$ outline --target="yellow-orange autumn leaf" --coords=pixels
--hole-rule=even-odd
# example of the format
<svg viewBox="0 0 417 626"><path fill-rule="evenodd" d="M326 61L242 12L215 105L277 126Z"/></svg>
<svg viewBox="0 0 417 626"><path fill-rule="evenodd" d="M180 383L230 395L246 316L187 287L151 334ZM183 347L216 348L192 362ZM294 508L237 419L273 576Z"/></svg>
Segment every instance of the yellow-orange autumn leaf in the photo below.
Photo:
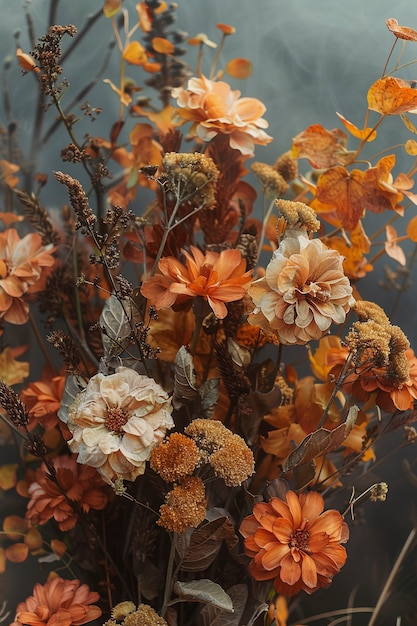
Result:
<svg viewBox="0 0 417 626"><path fill-rule="evenodd" d="M347 135L342 130L338 129L328 130L319 124L313 124L295 137L292 142L292 158L307 158L313 168L322 169L344 163L343 156L346 152Z"/></svg>
<svg viewBox="0 0 417 626"><path fill-rule="evenodd" d="M406 231L407 236L414 242L417 242L417 216L414 216L410 221L407 226Z"/></svg>
<svg viewBox="0 0 417 626"><path fill-rule="evenodd" d="M19 183L19 178L15 174L19 171L20 167L15 164L3 159L0 159L0 180L6 183L9 187L13 188Z"/></svg>
<svg viewBox="0 0 417 626"><path fill-rule="evenodd" d="M405 40L413 41L417 41L417 32L415 29L405 26L400 26L396 18L388 18L385 23L387 27L397 38Z"/></svg>
<svg viewBox="0 0 417 626"><path fill-rule="evenodd" d="M24 379L29 375L29 363L16 361L15 358L26 351L26 346L20 346L15 348L6 347L0 354L0 378L9 386L16 384L22 383Z"/></svg>
<svg viewBox="0 0 417 626"><path fill-rule="evenodd" d="M159 37L154 37L151 42L153 49L155 52L167 55L173 54L175 48L173 44L165 38Z"/></svg>
<svg viewBox="0 0 417 626"><path fill-rule="evenodd" d="M415 140L410 140L412 139L405 141L404 148L408 155L415 156L417 155L417 141Z"/></svg>
<svg viewBox="0 0 417 626"><path fill-rule="evenodd" d="M399 263L404 266L406 265L406 259L405 254L401 247L397 244L398 237L397 233L393 226L387 224L386 229L386 241L384 245L385 247L386 254L390 257L394 259Z"/></svg>
<svg viewBox="0 0 417 626"><path fill-rule="evenodd" d="M105 17L110 18L115 16L120 10L121 9L123 0L105 0L103 8L103 13Z"/></svg>
<svg viewBox="0 0 417 626"><path fill-rule="evenodd" d="M169 105L160 111L149 111L138 105L132 105L132 112L139 116L143 116L147 117L150 121L154 123L157 128L162 134L166 134L170 129L174 127L172 120L172 116L175 109L172 105Z"/></svg>
<svg viewBox="0 0 417 626"><path fill-rule="evenodd" d="M16 515L10 515L6 516L3 522L3 530L6 534L7 538L13 541L17 541L21 540L23 535L27 532L28 528L26 520L20 516Z"/></svg>
<svg viewBox="0 0 417 626"><path fill-rule="evenodd" d="M22 69L26 72L33 71L39 74L40 70L32 56L26 53L25 54L19 46L16 50L16 56L19 64Z"/></svg>
<svg viewBox="0 0 417 626"><path fill-rule="evenodd" d="M137 41L131 41L125 49L123 53L123 57L127 62L131 64L140 66L147 62L147 55L144 47Z"/></svg>
<svg viewBox="0 0 417 626"><path fill-rule="evenodd" d="M406 81L389 76L378 80L370 87L367 96L369 110L370 109L384 115L399 115L403 113L410 112L417 108L417 90L412 88Z"/></svg>
<svg viewBox="0 0 417 626"><path fill-rule="evenodd" d="M146 33L151 31L152 25L152 12L146 3L147 2L142 1L136 5L136 9L138 13L139 23L142 32Z"/></svg>
<svg viewBox="0 0 417 626"><path fill-rule="evenodd" d="M363 128L365 129L360 129L355 125L339 113L337 111L336 114L342 122L347 130L355 137L360 139L369 142L373 141L377 135L376 131L369 127Z"/></svg>
<svg viewBox="0 0 417 626"><path fill-rule="evenodd" d="M364 172L356 169L350 172L341 166L337 166L324 171L319 178L316 189L316 196L319 201L334 206L343 228L349 231L353 230L357 225L364 212L363 199L363 187Z"/></svg>
<svg viewBox="0 0 417 626"><path fill-rule="evenodd" d="M7 560L11 562L17 563L21 563L25 561L29 553L29 547L24 543L18 542L6 548L5 553Z"/></svg>
<svg viewBox="0 0 417 626"><path fill-rule="evenodd" d="M241 79L245 79L249 77L252 73L253 69L252 63L248 60L244 58L236 58L229 61L226 65L226 71L232 78Z"/></svg>
<svg viewBox="0 0 417 626"><path fill-rule="evenodd" d="M28 547L31 552L41 549L43 543L42 536L37 528L31 527L25 535L24 542Z"/></svg>
<svg viewBox="0 0 417 626"><path fill-rule="evenodd" d="M391 171L395 164L395 155L387 155L379 160L376 165L365 172L364 179L364 189L363 193L364 207L374 212L379 213L387 209L397 210L401 214L403 209L399 205L404 196L394 187Z"/></svg>
<svg viewBox="0 0 417 626"><path fill-rule="evenodd" d="M51 541L51 545L53 552L61 558L63 557L67 549L67 548L66 544L62 541L56 539L52 539Z"/></svg>
<svg viewBox="0 0 417 626"><path fill-rule="evenodd" d="M17 479L16 475L16 471L18 467L18 464L8 464L0 466L0 489L7 490L12 488L16 485Z"/></svg>
<svg viewBox="0 0 417 626"><path fill-rule="evenodd" d="M118 95L121 102L124 106L128 106L131 103L132 99L130 95L120 89L109 79L104 79L103 82L109 84L112 90L116 92Z"/></svg>

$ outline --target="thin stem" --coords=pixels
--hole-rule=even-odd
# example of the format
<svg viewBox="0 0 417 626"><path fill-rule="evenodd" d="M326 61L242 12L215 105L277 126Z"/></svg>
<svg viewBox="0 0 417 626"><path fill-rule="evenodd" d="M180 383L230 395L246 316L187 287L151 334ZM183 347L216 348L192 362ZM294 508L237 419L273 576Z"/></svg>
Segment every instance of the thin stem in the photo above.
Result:
<svg viewBox="0 0 417 626"><path fill-rule="evenodd" d="M373 612L370 620L367 626L374 626L381 609L387 599L394 579L398 572L400 567L416 536L416 530L414 527L409 534L402 548L386 581Z"/></svg>
<svg viewBox="0 0 417 626"><path fill-rule="evenodd" d="M307 624L312 623L319 620L324 619L335 616L342 615L347 616L351 614L357 613L372 613L374 607L356 607L348 609L342 609L321 613L309 618L298 620L297 621L298 624Z"/></svg>
<svg viewBox="0 0 417 626"><path fill-rule="evenodd" d="M52 362L51 358L47 350L41 335L34 319L31 313L29 313L29 321L32 329L45 360L48 365L52 370L52 371L56 371L56 369Z"/></svg>
<svg viewBox="0 0 417 626"><path fill-rule="evenodd" d="M332 403L336 395L340 389L343 383L346 374L351 362L352 357L352 353L350 353L347 358L340 373L326 407L317 426L317 430L322 427L325 422Z"/></svg>
<svg viewBox="0 0 417 626"><path fill-rule="evenodd" d="M160 615L164 617L166 613L171 594L172 587L173 581L173 571L175 559L176 543L177 537L176 533L173 533L171 541L171 547L167 566L167 570L165 584L163 604Z"/></svg>

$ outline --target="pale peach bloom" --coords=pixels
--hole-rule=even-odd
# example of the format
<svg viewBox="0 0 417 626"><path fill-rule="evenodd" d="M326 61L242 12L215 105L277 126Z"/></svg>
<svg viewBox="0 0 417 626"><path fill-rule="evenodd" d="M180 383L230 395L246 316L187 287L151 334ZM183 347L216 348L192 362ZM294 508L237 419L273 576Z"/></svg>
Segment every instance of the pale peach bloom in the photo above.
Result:
<svg viewBox="0 0 417 626"><path fill-rule="evenodd" d="M78 462L95 467L105 480L110 484L119 478L132 481L145 471L145 465L154 446L161 442L167 429L171 429L174 425L171 415L171 402L166 392L151 378L138 374L135 370L125 367L119 367L114 374L106 376L100 373L92 377L83 391L79 393L65 416L65 410L59 413L60 419L66 422L73 438L68 442L71 451L78 454Z"/></svg>
<svg viewBox="0 0 417 626"><path fill-rule="evenodd" d="M229 135L229 141L231 148L239 150L244 155L253 155L255 144L266 145L273 139L263 129L268 127L267 121L262 118L266 110L262 102L256 98L240 97L240 91L232 90L226 82L209 80L203 74L199 78L193 77L188 81L187 90L181 87L172 90L172 95L177 101L178 108L175 112L173 118L174 123L180 125L190 121L192 124L190 133L205 141L209 141L218 134Z"/></svg>
<svg viewBox="0 0 417 626"><path fill-rule="evenodd" d="M35 480L28 486L28 494L30 498L27 508L26 516L35 524L43 524L53 518L58 524L60 529L65 531L74 527L78 520L77 509L87 513L90 509L99 510L104 509L108 502L107 487L96 470L91 467L79 465L73 456L64 455L53 458L53 463L59 485L49 478L47 468L44 463L35 471ZM75 506L70 506L72 501Z"/></svg>
<svg viewBox="0 0 417 626"><path fill-rule="evenodd" d="M156 309L169 307L178 302L183 302L192 298L201 297L206 300L217 317L223 319L227 314L225 303L240 300L244 295L251 281L252 271L245 272L246 262L238 249L228 249L219 253L208 250L205 254L197 248L191 245L191 252L183 251L186 262L186 266L174 257L163 257L158 264L159 273L143 282L141 292Z"/></svg>
<svg viewBox="0 0 417 626"><path fill-rule="evenodd" d="M14 622L9 626L81 626L99 618L102 613L101 609L92 603L99 601L99 594L90 590L87 584L82 584L78 579L68 580L56 577L42 585L38 583L34 586L33 594L23 602L18 604Z"/></svg>
<svg viewBox="0 0 417 626"><path fill-rule="evenodd" d="M343 258L337 251L329 249L318 239L311 240L301 231L288 229L284 237L266 269L265 276L252 284L248 290L256 308L249 317L249 322L260 327L265 333L276 336L282 344L290 345L297 344L303 345L312 340L317 340L328 333L332 323L341 324L346 320L346 315L354 303L351 286L343 271Z"/></svg>
<svg viewBox="0 0 417 626"><path fill-rule="evenodd" d="M29 319L29 309L24 297L43 288L39 283L40 279L44 276L47 269L52 267L55 261L52 255L53 249L52 243L43 247L40 235L36 233L31 233L21 238L15 229L11 228L0 234L0 317L6 321L15 324L24 324Z"/></svg>
<svg viewBox="0 0 417 626"><path fill-rule="evenodd" d="M341 544L348 540L349 532L341 514L335 510L324 511L324 500L320 494L314 491L298 494L288 490L285 501L275 497L268 502L262 502L255 504L252 515L244 518L239 531L245 538L245 551L253 559L249 567L252 576L257 580L273 580L276 591L285 596L292 596L303 590L310 594L322 587L327 587L331 582L334 575L339 572L347 557L346 550Z"/></svg>

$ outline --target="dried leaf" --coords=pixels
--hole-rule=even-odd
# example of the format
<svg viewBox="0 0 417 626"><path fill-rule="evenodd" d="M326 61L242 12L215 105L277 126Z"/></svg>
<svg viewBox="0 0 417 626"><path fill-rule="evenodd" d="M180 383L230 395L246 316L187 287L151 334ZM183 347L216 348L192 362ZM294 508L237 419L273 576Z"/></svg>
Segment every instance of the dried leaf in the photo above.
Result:
<svg viewBox="0 0 417 626"><path fill-rule="evenodd" d="M199 623L203 626L239 626L241 618L243 614L248 596L248 590L246 585L242 584L237 584L227 590L228 595L232 598L234 612L232 616L229 612L225 613L224 611L211 605L204 606L201 611L199 617Z"/></svg>
<svg viewBox="0 0 417 626"><path fill-rule="evenodd" d="M105 17L110 18L115 16L120 10L122 6L122 1L124 0L105 0L103 8L103 13Z"/></svg>
<svg viewBox="0 0 417 626"><path fill-rule="evenodd" d="M103 329L102 337L105 359L110 360L120 355L131 343L132 325L134 328L134 323L135 319L139 320L138 309L130 298L124 298L121 302L116 296L112 295L105 302L99 321L100 328Z"/></svg>
<svg viewBox="0 0 417 626"><path fill-rule="evenodd" d="M0 466L0 489L5 490L5 491L12 488L16 485L17 479L16 471L18 467L18 464L8 464Z"/></svg>
<svg viewBox="0 0 417 626"><path fill-rule="evenodd" d="M360 129L355 125L339 113L337 111L336 114L340 119L344 125L347 130L355 137L360 139L369 142L373 141L377 136L377 132L371 128L367 127L363 129Z"/></svg>
<svg viewBox="0 0 417 626"><path fill-rule="evenodd" d="M417 134L417 129L408 117L404 114L403 113L400 117L405 126L411 133L416 134Z"/></svg>
<svg viewBox="0 0 417 626"><path fill-rule="evenodd" d="M413 110L417 108L417 91L413 88L404 80L389 76L378 80L370 87L367 97L369 110L370 109L384 115L399 115Z"/></svg>
<svg viewBox="0 0 417 626"><path fill-rule="evenodd" d="M385 248L386 254L390 257L394 259L399 263L404 266L406 265L406 257L404 252L401 247L397 243L398 236L394 227L390 225L386 225L386 237Z"/></svg>
<svg viewBox="0 0 417 626"><path fill-rule="evenodd" d="M318 169L328 168L345 162L347 135L342 130L338 129L328 130L319 124L313 124L294 138L292 144L292 158L307 158L312 167Z"/></svg>
<svg viewBox="0 0 417 626"><path fill-rule="evenodd" d="M406 232L408 237L414 242L417 242L417 216L414 216L410 221L407 226Z"/></svg>
<svg viewBox="0 0 417 626"><path fill-rule="evenodd" d="M251 355L249 350L241 346L232 338L228 337L227 341L227 345L228 351L236 370L243 373L249 365L251 361Z"/></svg>
<svg viewBox="0 0 417 626"><path fill-rule="evenodd" d="M218 401L219 395L219 388L220 378L214 378L206 381L201 385L198 391L201 399L200 412L201 413L200 417L207 419L210 419L214 413L215 408Z"/></svg>
<svg viewBox="0 0 417 626"><path fill-rule="evenodd" d="M62 422L67 423L68 419L68 410L74 401L77 395L86 388L86 383L78 377L73 375L69 375L66 380L65 386L61 403L60 407L57 413L58 417Z"/></svg>
<svg viewBox="0 0 417 626"><path fill-rule="evenodd" d="M27 545L19 542L7 547L5 551L6 558L11 562L17 563L21 563L25 561L29 553L29 549Z"/></svg>
<svg viewBox="0 0 417 626"><path fill-rule="evenodd" d="M173 405L175 408L179 408L188 402L195 400L197 393L196 387L197 383L197 379L192 356L185 346L181 346L177 353L174 363L175 365L174 382Z"/></svg>
<svg viewBox="0 0 417 626"><path fill-rule="evenodd" d="M33 527L29 529L24 538L24 542L28 547L31 552L41 549L43 544L42 534L35 528Z"/></svg>
<svg viewBox="0 0 417 626"><path fill-rule="evenodd" d="M346 421L341 424L332 430L321 428L306 436L303 440L288 457L284 464L283 471L286 473L299 466L309 462L317 457L322 456L338 448L348 436L356 421L360 409L356 406L352 406L349 411Z"/></svg>
<svg viewBox="0 0 417 626"><path fill-rule="evenodd" d="M195 581L185 582L177 581L174 586L174 592L186 601L198 602L215 606L230 613L233 613L233 604L229 595L223 590L221 586L208 579L193 580Z"/></svg>
<svg viewBox="0 0 417 626"><path fill-rule="evenodd" d="M173 54L175 50L175 46L171 42L165 38L159 37L154 37L151 42L154 51L161 54L169 55Z"/></svg>
<svg viewBox="0 0 417 626"><path fill-rule="evenodd" d="M350 172L341 166L337 166L324 171L319 178L316 189L316 196L319 201L335 207L339 219L343 228L349 231L353 230L357 225L364 212L363 199L363 191L362 186L365 172L355 169Z"/></svg>
<svg viewBox="0 0 417 626"><path fill-rule="evenodd" d="M396 18L388 18L385 23L387 27L397 38L405 40L413 41L417 41L417 31L412 28L405 26L400 26Z"/></svg>
<svg viewBox="0 0 417 626"><path fill-rule="evenodd" d="M17 515L10 515L4 518L3 525L3 530L6 534L7 538L13 541L17 541L21 540L22 536L27 532L28 528L27 523L25 519Z"/></svg>
<svg viewBox="0 0 417 626"><path fill-rule="evenodd" d="M238 541L232 522L225 514L218 514L215 509L212 514L213 519L206 520L201 527L191 532L191 537L184 539L185 546L180 546L179 554L182 556L181 563L181 570L189 572L198 572L207 569L212 563L216 557L224 540L231 551ZM210 511L207 515L210 517Z"/></svg>
<svg viewBox="0 0 417 626"><path fill-rule="evenodd" d="M144 47L137 41L131 41L128 45L123 52L123 58L130 64L140 66L144 65L147 61L147 55Z"/></svg>
<svg viewBox="0 0 417 626"><path fill-rule="evenodd" d="M409 139L411 140L406 141L404 145L404 148L408 155L415 156L417 155L417 140L413 140Z"/></svg>

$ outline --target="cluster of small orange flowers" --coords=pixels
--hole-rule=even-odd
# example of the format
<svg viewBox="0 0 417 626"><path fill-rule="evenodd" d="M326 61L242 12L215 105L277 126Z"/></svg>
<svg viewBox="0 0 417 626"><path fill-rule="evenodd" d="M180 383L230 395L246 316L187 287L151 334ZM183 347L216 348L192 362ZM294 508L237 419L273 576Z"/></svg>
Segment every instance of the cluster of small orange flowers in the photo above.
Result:
<svg viewBox="0 0 417 626"><path fill-rule="evenodd" d="M196 527L204 520L206 512L206 497L204 484L200 478L195 476L187 476L166 495L166 500L159 510L160 516L157 523L169 531L179 533L183 532L188 528L192 528Z"/></svg>
<svg viewBox="0 0 417 626"><path fill-rule="evenodd" d="M166 626L167 622L157 614L155 610L150 606L142 603L137 606L131 601L123 601L113 607L111 613L111 618L105 622L103 626Z"/></svg>
<svg viewBox="0 0 417 626"><path fill-rule="evenodd" d="M238 486L252 474L254 470L254 459L253 454L244 441L239 435L234 434L227 440L223 446L210 457L210 464L214 471L215 475L222 478L227 486Z"/></svg>
<svg viewBox="0 0 417 626"><path fill-rule="evenodd" d="M199 451L200 464L209 463L214 471L215 475L221 477L227 486L238 486L254 472L254 459L253 454L243 439L238 435L233 433L218 420L202 419L195 419L185 430L186 434L194 440Z"/></svg>
<svg viewBox="0 0 417 626"><path fill-rule="evenodd" d="M407 338L399 327L391 324L383 309L374 303L366 301L358 301L353 309L360 319L353 324L345 340L351 356L354 367L354 372L350 371L346 380L353 394L362 400L361 392L367 394L376 393L376 403L387 411L391 411L395 409L406 410L412 408L417 397L417 360Z"/></svg>
<svg viewBox="0 0 417 626"><path fill-rule="evenodd" d="M196 444L191 438L179 433L172 433L166 441L160 444L152 450L150 458L150 466L155 471L167 482L177 482L181 480L186 476L192 474L199 460L199 452Z"/></svg>
<svg viewBox="0 0 417 626"><path fill-rule="evenodd" d="M162 161L162 166L163 170L159 179L167 191L172 191L178 198L181 203L191 203L196 207L203 206L207 208L212 208L215 203L215 199L216 185L219 174L217 167L212 159L200 153L181 153L172 152L166 153Z"/></svg>
<svg viewBox="0 0 417 626"><path fill-rule="evenodd" d="M317 232L320 227L320 222L317 218L315 211L310 207L302 202L293 201L281 199L277 199L275 205L280 215L284 218L287 223L288 227L293 229L295 228L308 231L309 232Z"/></svg>
<svg viewBox="0 0 417 626"><path fill-rule="evenodd" d="M284 195L289 190L289 185L280 173L275 170L272 166L265 163L256 161L251 164L251 169L261 184L263 193L269 198L273 198Z"/></svg>

